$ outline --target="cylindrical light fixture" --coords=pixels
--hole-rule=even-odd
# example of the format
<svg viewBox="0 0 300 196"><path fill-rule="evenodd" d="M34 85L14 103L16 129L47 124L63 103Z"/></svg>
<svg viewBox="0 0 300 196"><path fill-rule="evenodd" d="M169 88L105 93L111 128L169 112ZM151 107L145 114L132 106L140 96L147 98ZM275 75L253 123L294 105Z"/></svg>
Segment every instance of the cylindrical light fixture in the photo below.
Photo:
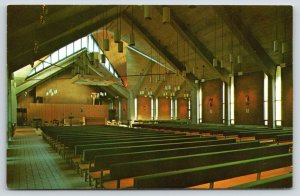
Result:
<svg viewBox="0 0 300 196"><path fill-rule="evenodd" d="M119 42L118 43L118 51L119 53L123 53L123 42L121 41Z"/></svg>
<svg viewBox="0 0 300 196"><path fill-rule="evenodd" d="M278 48L279 45L278 40L274 40L273 43L273 50L274 52L278 52L279 46Z"/></svg>
<svg viewBox="0 0 300 196"><path fill-rule="evenodd" d="M103 40L103 47L104 51L109 51L109 38L108 40L107 38Z"/></svg>
<svg viewBox="0 0 300 196"><path fill-rule="evenodd" d="M130 35L130 40L128 45L131 46L135 46L135 41L133 31Z"/></svg>
<svg viewBox="0 0 300 196"><path fill-rule="evenodd" d="M239 54L237 58L237 63L240 64L242 63L242 58Z"/></svg>
<svg viewBox="0 0 300 196"><path fill-rule="evenodd" d="M164 7L163 8L163 19L162 20L163 24L170 23L170 8L166 6Z"/></svg>
<svg viewBox="0 0 300 196"><path fill-rule="evenodd" d="M286 53L286 42L282 42L282 54Z"/></svg>
<svg viewBox="0 0 300 196"><path fill-rule="evenodd" d="M120 42L120 34L118 30L115 30L114 33L114 42L116 43Z"/></svg>
<svg viewBox="0 0 300 196"><path fill-rule="evenodd" d="M222 60L220 60L220 67L223 68L224 68L224 61Z"/></svg>
<svg viewBox="0 0 300 196"><path fill-rule="evenodd" d="M150 5L144 5L144 18L150 20L152 19L151 14L152 16L152 6Z"/></svg>
<svg viewBox="0 0 300 196"><path fill-rule="evenodd" d="M105 54L101 54L101 63L103 63L104 64L106 60Z"/></svg>
<svg viewBox="0 0 300 196"><path fill-rule="evenodd" d="M217 59L215 58L213 58L213 67L217 67L218 63L217 65Z"/></svg>
<svg viewBox="0 0 300 196"><path fill-rule="evenodd" d="M231 53L229 56L229 62L232 63L233 63L233 55Z"/></svg>

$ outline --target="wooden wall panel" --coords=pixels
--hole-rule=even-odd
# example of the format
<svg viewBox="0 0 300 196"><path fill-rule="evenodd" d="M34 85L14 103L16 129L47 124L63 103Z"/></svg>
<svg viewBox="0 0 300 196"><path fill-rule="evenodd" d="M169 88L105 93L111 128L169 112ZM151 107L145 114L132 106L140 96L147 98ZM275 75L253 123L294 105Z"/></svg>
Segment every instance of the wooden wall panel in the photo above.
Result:
<svg viewBox="0 0 300 196"><path fill-rule="evenodd" d="M95 105L71 104L53 104L37 103L39 104L34 103L30 103L26 106L27 110L27 114L28 122L29 124L31 122L33 118L41 118L43 122L46 121L50 122L50 121L55 119L58 120L62 120L63 118L68 119L69 116L74 116L74 118L91 117L107 119L108 117L108 105ZM81 108L83 108L83 112L81 112Z"/></svg>

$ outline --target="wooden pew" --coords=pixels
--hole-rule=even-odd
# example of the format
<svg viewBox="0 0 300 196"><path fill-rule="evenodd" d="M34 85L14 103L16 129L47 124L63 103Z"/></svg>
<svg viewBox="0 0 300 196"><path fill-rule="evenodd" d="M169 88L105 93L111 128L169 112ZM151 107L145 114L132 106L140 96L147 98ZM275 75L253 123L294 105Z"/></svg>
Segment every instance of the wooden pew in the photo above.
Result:
<svg viewBox="0 0 300 196"><path fill-rule="evenodd" d="M81 164L79 164L79 168L81 170L77 172L84 171L86 175L86 171L90 168L90 161L93 160L99 149L106 148L120 147L139 146L151 145L162 144L177 143L188 142L199 141L214 140L217 138L213 137L187 137L185 138L166 139L162 138L154 140L137 141L136 142L132 141L126 142L121 142L107 141L103 142L100 144L78 145L75 146L75 155L79 155L83 154L83 158Z"/></svg>
<svg viewBox="0 0 300 196"><path fill-rule="evenodd" d="M173 143L186 142L200 141L211 140L216 140L216 137L187 137L185 138L165 139L148 140L135 142L111 142L99 144L81 145L76 145L75 148L75 154L78 155L82 154L84 150L94 149L101 148L123 147L130 146L146 145L163 144ZM84 158L83 160L87 158L87 153L85 153Z"/></svg>
<svg viewBox="0 0 300 196"><path fill-rule="evenodd" d="M277 136L282 135L290 134L291 133L290 131L286 131L282 132L274 131L276 132L270 132L260 133L256 133L255 135L255 139L258 140L269 139L273 140L274 143L275 141Z"/></svg>
<svg viewBox="0 0 300 196"><path fill-rule="evenodd" d="M278 144L282 142L292 142L293 140L293 134L291 133L292 134L288 134L276 135L276 139L275 139L277 144Z"/></svg>
<svg viewBox="0 0 300 196"><path fill-rule="evenodd" d="M175 171L160 173L138 177L134 178L134 188L143 189L171 188L184 188L206 183L211 183L210 188L213 188L213 182L217 181L245 175L249 174L258 173L265 171L288 166L292 165L292 154L290 153L277 155L242 160L220 164L214 164L212 165L186 169Z"/></svg>
<svg viewBox="0 0 300 196"><path fill-rule="evenodd" d="M200 146L184 148L165 149L148 151L133 152L127 153L110 154L98 156L95 156L94 167L90 168L92 172L90 178L96 179L95 187L97 187L97 180L103 178L103 171L109 169L112 164L129 162L132 161L138 161L152 159L163 158L170 157L178 155L188 155L204 153L221 151L239 149L246 148L257 147L261 144L255 140L250 142L244 142L236 143L222 144L214 145ZM96 173L95 171L100 171Z"/></svg>
<svg viewBox="0 0 300 196"><path fill-rule="evenodd" d="M292 173L288 173L288 174L281 175L273 177L255 181L244 184L243 184L236 186L230 188L232 189L259 189L280 188L292 188L293 180L293 175Z"/></svg>
<svg viewBox="0 0 300 196"><path fill-rule="evenodd" d="M82 139L78 138L70 140L64 141L62 151L64 151L68 150L68 153L71 154L75 153L75 146L78 145L87 145L98 144L102 144L110 142L135 142L149 140L153 140L160 139L158 140L167 139L185 138L189 138L194 137L196 136L190 136L174 135L175 134L166 136L165 135L159 136L136 136L124 137L120 137L116 136L108 138L101 138L85 139L87 138Z"/></svg>
<svg viewBox="0 0 300 196"><path fill-rule="evenodd" d="M92 162L87 161L87 160L91 160L95 158L95 156L100 155L105 155L121 153L139 152L144 151L154 150L167 149L179 148L192 147L201 146L212 145L223 144L236 143L235 139L224 139L220 140L212 140L202 141L184 142L165 144L146 145L138 146L117 147L113 148L104 148L92 150L87 150L83 152L83 162L89 162L87 167L85 166L86 168L85 175L91 167ZM87 152L88 154L89 152L89 158L85 158Z"/></svg>
<svg viewBox="0 0 300 196"><path fill-rule="evenodd" d="M218 152L200 154L196 154L184 156L180 156L172 157L157 159L153 159L142 161L138 161L125 163L115 164L111 166L110 175L111 179L117 180L118 186L120 183L120 179L150 174L177 170L190 168L197 167L214 164L218 164L228 162L237 161L241 160L281 154L289 152L289 145L275 145L271 146L267 146L251 148Z"/></svg>

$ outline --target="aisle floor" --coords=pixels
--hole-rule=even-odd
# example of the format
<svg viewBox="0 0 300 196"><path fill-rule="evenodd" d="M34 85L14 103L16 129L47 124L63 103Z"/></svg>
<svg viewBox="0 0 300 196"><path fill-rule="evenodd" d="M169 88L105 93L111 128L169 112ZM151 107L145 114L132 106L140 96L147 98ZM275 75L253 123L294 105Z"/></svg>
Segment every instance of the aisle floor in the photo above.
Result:
<svg viewBox="0 0 300 196"><path fill-rule="evenodd" d="M41 135L31 128L23 128L17 130L13 141L10 140L7 151L7 185L8 189L89 189L88 183L84 182L83 178L78 175L50 146L43 140Z"/></svg>

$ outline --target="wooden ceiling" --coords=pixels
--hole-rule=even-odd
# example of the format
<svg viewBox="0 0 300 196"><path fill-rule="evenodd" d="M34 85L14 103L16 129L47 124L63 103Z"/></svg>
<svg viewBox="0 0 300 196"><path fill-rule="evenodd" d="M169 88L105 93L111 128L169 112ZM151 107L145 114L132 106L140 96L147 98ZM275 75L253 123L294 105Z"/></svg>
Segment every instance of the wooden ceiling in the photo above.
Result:
<svg viewBox="0 0 300 196"><path fill-rule="evenodd" d="M128 90L150 89L160 96L163 92L163 86L175 81L184 87L179 94L188 86L193 84L195 79L201 79L203 75L203 65L205 66L204 73L204 79L220 79L226 82L229 74L233 71L235 75L239 71L246 73L257 71L263 71L270 75L274 74L275 67L284 61L292 68L292 49L293 15L291 6L191 6L183 5L169 6L171 10L171 23L162 24L162 6L152 6L152 20L145 20L143 14L144 10L143 6L129 6L125 5L119 6L59 6L49 5L48 18L45 25L40 27L39 22L40 6L8 6L8 65L9 71L14 71L30 63L33 59L37 59L56 50L70 42L84 36L89 33L94 32L94 36L101 47L103 45L102 30L103 25L107 25L111 46L111 51L105 53L120 75L124 76ZM149 65L149 60L126 47L132 30L132 25L136 43L135 48L171 69L176 69L177 74L166 76L167 80L150 82L149 76L144 77L140 76L129 76L137 74L147 74L151 71L164 73L164 68L157 64L151 65L152 69L146 70ZM120 54L117 50L117 44L113 43L113 32L116 28L118 17L121 17L122 29L121 38L124 43L124 52ZM273 40L287 43L287 52L284 56L279 52L273 52ZM211 66L213 57L224 61L224 68ZM36 38L40 45L38 55L33 55L32 46ZM234 60L232 71L229 59L229 54L233 54ZM241 66L236 63L238 54L243 58ZM187 78L189 82L185 83L182 74L185 69L187 73ZM24 17L15 17L16 14Z"/></svg>

